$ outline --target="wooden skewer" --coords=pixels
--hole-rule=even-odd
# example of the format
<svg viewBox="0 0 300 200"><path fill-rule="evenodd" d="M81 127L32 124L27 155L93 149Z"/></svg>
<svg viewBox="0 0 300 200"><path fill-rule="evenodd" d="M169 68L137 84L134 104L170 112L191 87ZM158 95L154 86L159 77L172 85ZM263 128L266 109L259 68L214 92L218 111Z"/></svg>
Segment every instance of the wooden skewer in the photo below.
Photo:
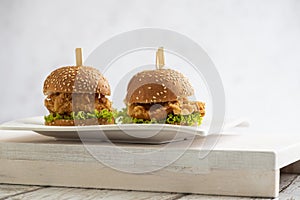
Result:
<svg viewBox="0 0 300 200"><path fill-rule="evenodd" d="M80 48L76 48L75 52L76 54L76 66L82 66L82 49Z"/></svg>
<svg viewBox="0 0 300 200"><path fill-rule="evenodd" d="M156 53L156 67L157 69L161 69L163 68L165 64L164 55L164 51L163 47L162 47L158 48L158 49Z"/></svg>

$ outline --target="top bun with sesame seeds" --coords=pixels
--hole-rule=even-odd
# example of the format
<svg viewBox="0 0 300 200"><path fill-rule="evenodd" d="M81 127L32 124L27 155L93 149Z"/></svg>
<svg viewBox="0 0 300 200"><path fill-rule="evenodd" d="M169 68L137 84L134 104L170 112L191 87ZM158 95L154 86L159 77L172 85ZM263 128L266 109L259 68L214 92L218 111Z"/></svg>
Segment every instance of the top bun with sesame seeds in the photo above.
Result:
<svg viewBox="0 0 300 200"><path fill-rule="evenodd" d="M183 74L175 70L169 69L157 69L155 70L146 70L139 73L133 76L128 85L127 90L127 94L125 100L126 104L143 103L155 103L175 101L180 98L184 98L190 96L194 94L194 90L189 81Z"/></svg>
<svg viewBox="0 0 300 200"><path fill-rule="evenodd" d="M95 93L103 95L110 95L111 91L110 86L107 80L96 68L84 66L65 66L67 67L62 67L55 70L47 77L44 83L43 92L46 96L53 93Z"/></svg>

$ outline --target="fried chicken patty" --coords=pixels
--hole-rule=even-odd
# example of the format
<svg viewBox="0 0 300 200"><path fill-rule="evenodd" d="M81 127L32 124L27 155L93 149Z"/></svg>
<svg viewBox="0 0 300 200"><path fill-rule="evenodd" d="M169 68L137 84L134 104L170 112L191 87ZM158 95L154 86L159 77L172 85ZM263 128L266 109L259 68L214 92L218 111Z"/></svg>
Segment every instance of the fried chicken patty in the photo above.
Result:
<svg viewBox="0 0 300 200"><path fill-rule="evenodd" d="M47 96L44 102L45 105L51 114L52 113L65 114L69 114L74 111L74 112L81 111L89 112L93 112L95 109L100 110L106 109L110 111L112 110L111 105L112 105L111 101L107 99L104 95L94 94L82 94L60 93L54 93Z"/></svg>
<svg viewBox="0 0 300 200"><path fill-rule="evenodd" d="M198 112L203 117L205 114L205 103L197 101L190 101L186 98L183 98L176 101L159 103L153 103L149 104L143 103L138 103L130 104L128 107L128 115L135 118L149 120L152 118L154 118L158 120L164 119L166 118L168 114L172 113L176 115L187 115Z"/></svg>

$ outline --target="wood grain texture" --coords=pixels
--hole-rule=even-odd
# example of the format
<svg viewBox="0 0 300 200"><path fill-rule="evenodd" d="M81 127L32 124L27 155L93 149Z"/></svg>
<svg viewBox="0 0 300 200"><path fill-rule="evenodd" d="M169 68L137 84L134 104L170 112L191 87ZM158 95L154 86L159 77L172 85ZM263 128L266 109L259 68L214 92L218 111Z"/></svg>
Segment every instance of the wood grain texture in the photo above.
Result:
<svg viewBox="0 0 300 200"><path fill-rule="evenodd" d="M258 198L244 197L223 196L221 196L201 195L186 195L178 199L181 200L258 200ZM297 175L295 174L288 174L282 173L280 176L280 191L287 190L287 191L291 189L288 187L296 187L293 185L291 185L293 181L297 178ZM297 194L296 194L281 192L279 195L279 199L296 199L298 198ZM271 200L271 198L259 198L259 200ZM295 181L298 182L300 187L300 179Z"/></svg>
<svg viewBox="0 0 300 200"><path fill-rule="evenodd" d="M278 169L286 166L300 159L300 145L296 142L300 140L300 135L292 138L283 136L282 134L276 134L271 137L267 135L259 135L260 140L257 140L258 135L252 134L227 134L225 135L211 135L204 138L195 140L188 151L192 155L197 155L193 158L198 158L200 153L211 150L209 159L207 163L211 164L207 167L218 168L236 168ZM52 138L41 136L32 132L27 131L15 133L12 131L6 131L0 130L0 146L4 151L0 152L0 158L17 159L38 159L43 157L45 152L48 152L48 156L44 159L69 159L68 161L76 159L80 162L92 161L82 146L80 142L72 141L57 141ZM159 149L161 145L121 144L117 144L126 151L136 151L147 152ZM185 147L184 142L178 142L173 148L175 152ZM64 150L69 151L75 150L75 152L67 156L64 155ZM98 146L108 149L104 143ZM194 159L189 163L194 163L198 159ZM103 152L103 149L99 148L99 153ZM198 166L198 161L193 165ZM211 144L215 144L212 150ZM30 150L26 156L26 150ZM45 151L40 151L42 147ZM36 148L38 151L32 151ZM16 152L20 149L19 153Z"/></svg>
<svg viewBox="0 0 300 200"><path fill-rule="evenodd" d="M286 195L287 194L291 194L297 196L299 199L300 197L300 176L298 176L292 181L293 182L289 184L287 188L284 189L281 193Z"/></svg>
<svg viewBox="0 0 300 200"><path fill-rule="evenodd" d="M241 197L225 196L215 196L199 195L188 195L184 196L178 199L179 200L271 200L271 198L257 198L245 197Z"/></svg>
<svg viewBox="0 0 300 200"><path fill-rule="evenodd" d="M21 199L26 200L38 199L49 200L55 199L62 200L60 199L66 200L68 199L77 200L75 199L82 200L82 199L89 200L103 199L108 200L135 200L139 199L156 200L171 200L176 199L182 196L181 194L159 193L144 192L112 190L103 190L87 189L65 188L49 187L51 188L45 188L32 192L14 196L7 199L12 200L17 200Z"/></svg>
<svg viewBox="0 0 300 200"><path fill-rule="evenodd" d="M41 187L33 186L16 185L14 185L0 184L0 199L3 198L13 195L14 195L26 192L33 191L40 188Z"/></svg>
<svg viewBox="0 0 300 200"><path fill-rule="evenodd" d="M25 199L50 199L66 200L69 199L84 199L91 200L95 199L122 200L137 200L141 199L146 200L173 200L177 199L182 200L194 200L198 199L209 200L254 200L258 198L244 197L222 196L199 195L195 195L168 193L146 192L129 191L121 190L107 190L89 189L75 188L53 187L47 187L47 188L32 186L12 185L8 185L0 184L0 199L8 199L12 200ZM300 197L298 193L299 189L296 188L300 186L300 179L297 175L293 174L281 174L280 179L280 190L282 191L280 194L279 199L297 199ZM271 198L259 198L259 200L268 200Z"/></svg>
<svg viewBox="0 0 300 200"><path fill-rule="evenodd" d="M296 174L300 174L300 161L296 161L298 162L295 162L281 169L282 172L287 173Z"/></svg>
<svg viewBox="0 0 300 200"><path fill-rule="evenodd" d="M261 171L254 170L250 171L238 170L213 170L205 174L191 174L163 171L159 171L154 173L138 174L132 174L119 172L107 167L105 167L100 164L64 162L43 161L1 160L0 171L1 182L16 184L21 183L31 185L48 185L57 186L80 187L100 188L149 191L188 193L231 195L244 196L277 197L279 190L279 171ZM13 166L14 170L10 170Z"/></svg>
<svg viewBox="0 0 300 200"><path fill-rule="evenodd" d="M292 182L297 178L297 175L295 174L291 174L281 173L280 178L280 192L284 191L285 189L289 187Z"/></svg>
<svg viewBox="0 0 300 200"><path fill-rule="evenodd" d="M212 150L204 159L199 159L200 153L205 153L206 151L192 149L186 149L183 141L175 145L169 151L165 151L162 158L153 156L151 162L159 166L164 160L169 159L175 155L181 155L184 151L184 154L175 162L165 168L165 170L175 171L179 168L181 173L193 173L195 172L202 173L204 169L206 173L210 168L217 169L247 169L276 170L275 156L274 152L246 151L237 150L233 151ZM0 159L15 160L63 161L96 163L98 162L81 143L66 141L58 141L54 143L22 143L0 142ZM112 151L111 146L105 143L97 144L89 144L88 148L93 150L94 155L103 158L105 163L110 163L117 159L122 164L122 168L126 168L130 169L133 167L132 162L128 162L129 157L126 153L118 154L114 151ZM132 145L118 144L118 147L122 148L124 152L141 153L150 153L164 147L161 145ZM138 167L148 168L147 162L140 162Z"/></svg>
<svg viewBox="0 0 300 200"><path fill-rule="evenodd" d="M99 163L79 141L56 141L52 138L48 138L31 133L21 133L17 136L13 136L2 130L0 137L0 182L75 187L89 187L103 189L107 188L112 189L137 190L149 191L206 194L234 195L245 196L276 197L279 193L279 170L281 166L300 158L298 154L300 146L295 142L297 138L283 138L279 135L272 135L272 139L263 135L260 141L252 134L240 135L209 136L204 139L195 140L192 146L177 160L170 165L156 172L139 175L123 173L109 168ZM117 162L122 165L122 169L131 169L135 166L146 171L150 165L146 161L157 164L163 163L165 159L182 150L184 142L179 142L162 156L157 156L152 159L144 159L145 162L136 162L136 158L131 158L121 153L117 155L104 143L98 144L92 143L97 155L103 155L105 163ZM147 153L160 149L162 145L116 144L126 152ZM207 152L205 144L214 142L218 138L218 143L203 160L199 155ZM280 138L280 144L277 143Z"/></svg>

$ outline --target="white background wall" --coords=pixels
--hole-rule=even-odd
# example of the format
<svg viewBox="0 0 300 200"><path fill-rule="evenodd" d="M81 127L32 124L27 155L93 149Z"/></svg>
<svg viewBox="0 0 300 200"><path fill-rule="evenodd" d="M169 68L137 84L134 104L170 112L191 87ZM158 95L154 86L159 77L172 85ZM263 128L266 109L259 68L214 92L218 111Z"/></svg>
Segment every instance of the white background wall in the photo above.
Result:
<svg viewBox="0 0 300 200"><path fill-rule="evenodd" d="M237 117L247 117L251 122L251 129L258 132L281 132L285 134L300 131L300 17L300 1L294 0L189 0L183 1L163 0L111 0L107 1L91 0L82 1L76 0L25 0L0 0L0 85L1 92L0 103L0 122L29 116L42 115L47 113L43 106L42 84L48 73L57 67L74 63L74 48L83 47L85 57L101 43L112 36L122 32L144 27L153 27L170 29L182 33L197 42L205 49L216 65L221 75L224 84L227 100L227 113L230 118Z"/></svg>

